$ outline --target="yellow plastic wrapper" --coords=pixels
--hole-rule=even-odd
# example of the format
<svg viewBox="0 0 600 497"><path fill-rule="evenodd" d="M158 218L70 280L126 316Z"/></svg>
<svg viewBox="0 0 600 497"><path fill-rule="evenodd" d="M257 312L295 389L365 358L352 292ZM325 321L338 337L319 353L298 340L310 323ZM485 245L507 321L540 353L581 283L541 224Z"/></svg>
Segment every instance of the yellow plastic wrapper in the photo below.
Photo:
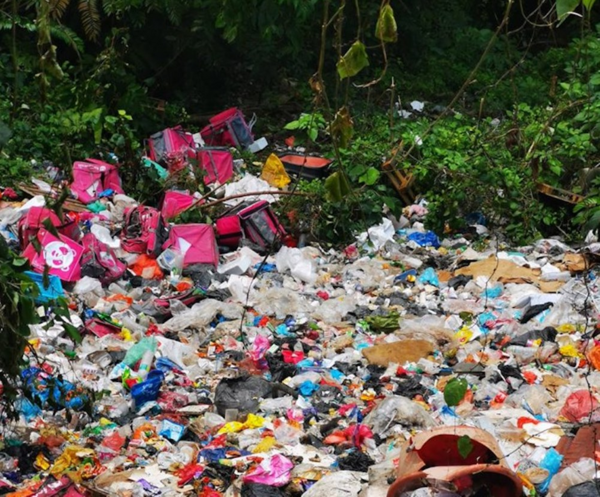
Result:
<svg viewBox="0 0 600 497"><path fill-rule="evenodd" d="M234 421L233 422L229 422L225 424L222 428L220 428L217 434L219 435L227 433L236 433L242 431L244 428L244 424L240 422Z"/></svg>
<svg viewBox="0 0 600 497"><path fill-rule="evenodd" d="M572 357L576 358L583 357L575 347L574 345L570 344L569 344L559 348L559 353L565 357Z"/></svg>
<svg viewBox="0 0 600 497"><path fill-rule="evenodd" d="M271 154L267 159L262 170L261 179L265 180L272 186L276 188L281 189L288 185L292 181L287 173L283 164L279 158L275 154Z"/></svg>
<svg viewBox="0 0 600 497"><path fill-rule="evenodd" d="M235 421L227 423L218 431L218 435L226 433L236 433L248 429L254 429L262 427L265 423L265 419L259 416L250 413L247 418L247 420L243 423Z"/></svg>
<svg viewBox="0 0 600 497"><path fill-rule="evenodd" d="M259 428L263 426L265 422L265 420L263 417L255 415L251 413L250 413L247 418L247 419L244 424L244 429L254 429Z"/></svg>
<svg viewBox="0 0 600 497"><path fill-rule="evenodd" d="M76 445L72 445L67 447L59 457L55 461L50 470L50 474L56 478L59 478L70 470L76 470L84 458L95 458L95 454L93 450Z"/></svg>
<svg viewBox="0 0 600 497"><path fill-rule="evenodd" d="M577 330L576 329L575 325L571 324L560 324L562 325L556 327L556 330L560 333L573 333Z"/></svg>
<svg viewBox="0 0 600 497"><path fill-rule="evenodd" d="M375 399L376 395L376 393L371 389L369 389L367 390L361 394L360 399L364 401L371 401Z"/></svg>
<svg viewBox="0 0 600 497"><path fill-rule="evenodd" d="M261 453L268 452L276 443L276 439L273 437L265 437L257 445L252 452L255 453Z"/></svg>
<svg viewBox="0 0 600 497"><path fill-rule="evenodd" d="M473 331L469 328L465 326L459 330L455 333L455 337L461 344L465 344L466 343L471 339L473 335Z"/></svg>
<svg viewBox="0 0 600 497"><path fill-rule="evenodd" d="M39 470L44 471L48 470L50 467L50 463L46 457L41 453L39 453L35 460L34 467Z"/></svg>
<svg viewBox="0 0 600 497"><path fill-rule="evenodd" d="M132 334L130 330L124 327L121 330L121 338L125 341L132 341L133 339Z"/></svg>

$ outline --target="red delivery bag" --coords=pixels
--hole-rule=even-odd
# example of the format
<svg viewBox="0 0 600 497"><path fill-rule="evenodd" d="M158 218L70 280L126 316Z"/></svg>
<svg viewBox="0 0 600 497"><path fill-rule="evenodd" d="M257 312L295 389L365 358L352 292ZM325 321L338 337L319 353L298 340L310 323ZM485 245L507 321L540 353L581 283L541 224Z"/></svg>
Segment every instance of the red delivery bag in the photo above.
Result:
<svg viewBox="0 0 600 497"><path fill-rule="evenodd" d="M43 207L32 207L18 223L18 230L19 240L22 248L25 248L29 243L30 239L36 236L39 230L43 228L43 222L48 218L52 225L56 228L57 232L73 240L77 241L80 237L80 230L76 219L66 216L63 222L55 212L50 209Z"/></svg>
<svg viewBox="0 0 600 497"><path fill-rule="evenodd" d="M99 279L101 283L105 285L115 281L122 277L126 270L126 265L116 257L114 251L105 244L98 240L93 234L89 233L84 236L82 240L84 251L81 261L81 272L82 276L88 276Z"/></svg>
<svg viewBox="0 0 600 497"><path fill-rule="evenodd" d="M40 229L37 235L37 239L41 246L41 250L38 254L33 244L29 244L23 253L23 256L28 259L34 271L39 273L43 273L47 265L49 274L59 277L62 281L72 282L81 279L81 271L80 260L84 250L82 246L70 239L60 234L58 238L53 235L44 229Z"/></svg>
<svg viewBox="0 0 600 497"><path fill-rule="evenodd" d="M144 253L156 257L160 252L161 246L167 235L167 229L163 223L163 219L159 211L151 207L141 205L136 207L125 209L125 221L123 229L121 233L121 240L123 249L131 253Z"/></svg>
<svg viewBox="0 0 600 497"><path fill-rule="evenodd" d="M223 185L233 177L233 156L226 148L212 147L204 147L199 150L198 155L198 161L199 165L205 172L204 181L206 185L218 182Z"/></svg>
<svg viewBox="0 0 600 497"><path fill-rule="evenodd" d="M218 265L219 255L213 228L211 225L203 224L187 224L183 225L177 225L172 227L167 242L163 245L163 249L173 247L179 251L184 257L184 266L195 264L210 264L215 267Z"/></svg>
<svg viewBox="0 0 600 497"><path fill-rule="evenodd" d="M280 242L286 235L285 230L273 212L268 202L263 200L255 203L243 209L238 213L242 226L247 237L254 243L264 248Z"/></svg>
<svg viewBox="0 0 600 497"><path fill-rule="evenodd" d="M236 108L231 108L218 114L210 119L210 124L201 130L201 135L206 144L210 146L232 146L240 149L244 149L248 147L255 141L252 132L252 128L256 121L255 117L247 124L242 112Z"/></svg>
<svg viewBox="0 0 600 497"><path fill-rule="evenodd" d="M225 216L216 220L215 225L217 233L217 241L218 245L233 248L238 247L243 237L243 231L240 218L236 215L232 215L230 216Z"/></svg>
<svg viewBox="0 0 600 497"><path fill-rule="evenodd" d="M87 159L83 161L74 162L73 169L73 182L71 185L71 192L78 200L85 204L91 203L98 199L100 194L107 190L113 190L115 194L123 194L120 177L119 176L117 166L95 159Z"/></svg>
<svg viewBox="0 0 600 497"><path fill-rule="evenodd" d="M187 165L189 159L195 158L196 152L196 145L192 134L184 131L180 125L173 128L168 128L151 136L147 143L148 147L148 157L153 161L164 165L168 165L169 171L172 173L180 170Z"/></svg>
<svg viewBox="0 0 600 497"><path fill-rule="evenodd" d="M173 219L190 207L199 199L185 192L171 191L167 191L165 194L162 205L161 210L162 215L165 220L169 220Z"/></svg>

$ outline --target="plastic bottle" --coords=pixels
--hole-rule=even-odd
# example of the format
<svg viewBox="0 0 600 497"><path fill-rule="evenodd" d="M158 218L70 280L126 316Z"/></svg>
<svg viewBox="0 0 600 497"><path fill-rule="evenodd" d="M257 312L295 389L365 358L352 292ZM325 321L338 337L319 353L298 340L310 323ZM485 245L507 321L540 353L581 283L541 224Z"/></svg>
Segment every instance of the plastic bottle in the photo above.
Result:
<svg viewBox="0 0 600 497"><path fill-rule="evenodd" d="M138 368L138 377L142 379L142 380L146 378L154 360L154 351L149 349L145 351Z"/></svg>
<svg viewBox="0 0 600 497"><path fill-rule="evenodd" d="M153 355L156 351L157 347L157 343L156 338L152 337L143 337L139 342L134 345L128 350L124 359L123 358L123 363L131 367L133 367L137 362L141 360L144 355L147 351L151 351Z"/></svg>
<svg viewBox="0 0 600 497"><path fill-rule="evenodd" d="M507 347L507 352L514 356L515 360L519 365L523 365L528 364L534 361L537 352L537 348L532 347L514 346Z"/></svg>

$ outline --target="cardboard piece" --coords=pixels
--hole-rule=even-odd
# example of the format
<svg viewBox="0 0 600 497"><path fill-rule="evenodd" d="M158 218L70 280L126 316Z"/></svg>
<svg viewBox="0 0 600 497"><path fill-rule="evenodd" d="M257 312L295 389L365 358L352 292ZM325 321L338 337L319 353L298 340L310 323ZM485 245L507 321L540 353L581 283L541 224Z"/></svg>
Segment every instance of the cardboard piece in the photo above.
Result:
<svg viewBox="0 0 600 497"><path fill-rule="evenodd" d="M454 272L455 276L460 275L472 276L474 278L481 276L489 277L492 282L498 281L502 283L515 283L519 284L526 283L531 283L535 284L539 283L541 271L538 269L533 269L526 267L519 266L511 261L503 259L499 260L493 256L486 259L475 262L465 267L460 268Z"/></svg>
<svg viewBox="0 0 600 497"><path fill-rule="evenodd" d="M544 293L554 293L565 284L561 281L541 281L541 270L518 265L509 260L501 259L492 256L486 259L474 262L467 266L457 269L454 273L455 276L460 275L466 275L475 278L482 276L489 278L491 282L499 282L505 284L510 283L523 284L528 283L533 284L540 288Z"/></svg>
<svg viewBox="0 0 600 497"><path fill-rule="evenodd" d="M572 273L576 273L585 271L588 267L587 261L583 254L570 253L565 254L563 259L563 263L568 271Z"/></svg>
<svg viewBox="0 0 600 497"><path fill-rule="evenodd" d="M434 350L434 346L430 341L424 340L415 340L409 339L391 343L384 343L363 349L362 352L364 356L370 364L387 367L391 363L396 363L403 366L406 362L415 362L430 355Z"/></svg>

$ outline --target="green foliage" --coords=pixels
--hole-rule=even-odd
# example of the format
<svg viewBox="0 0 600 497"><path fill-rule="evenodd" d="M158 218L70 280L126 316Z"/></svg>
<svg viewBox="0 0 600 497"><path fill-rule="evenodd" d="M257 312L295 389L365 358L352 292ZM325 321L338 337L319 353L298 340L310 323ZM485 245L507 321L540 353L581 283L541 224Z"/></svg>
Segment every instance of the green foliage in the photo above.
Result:
<svg viewBox="0 0 600 497"><path fill-rule="evenodd" d="M324 130L327 124L322 114L318 112L312 113L302 113L297 120L291 121L284 126L284 129L293 131L298 130L306 134L306 136L313 142L317 141L320 132Z"/></svg>
<svg viewBox="0 0 600 497"><path fill-rule="evenodd" d="M452 378L446 385L444 389L444 399L448 406L452 407L456 406L461 402L464 397L466 393L468 388L468 384L466 380L462 379Z"/></svg>
<svg viewBox="0 0 600 497"><path fill-rule="evenodd" d="M392 7L388 4L382 6L376 26L375 35L381 41L390 43L392 42L396 42L398 38L397 26Z"/></svg>
<svg viewBox="0 0 600 497"><path fill-rule="evenodd" d="M338 62L337 67L338 74L341 80L355 76L366 67L369 65L368 55L367 54L365 45L359 41L355 41L346 53L342 56Z"/></svg>
<svg viewBox="0 0 600 497"><path fill-rule="evenodd" d="M9 401L8 408L12 406L11 402L16 399L16 379L19 377L23 354L27 345L27 338L30 333L29 325L37 323L39 319L36 310L34 299L38 292L37 286L24 272L28 267L28 261L9 249L3 237L0 236L0 300L3 304L0 308L0 381L3 386L4 394Z"/></svg>
<svg viewBox="0 0 600 497"><path fill-rule="evenodd" d="M458 451L461 457L465 459L470 455L473 449L473 444L471 438L466 435L462 435L457 441L457 445Z"/></svg>

